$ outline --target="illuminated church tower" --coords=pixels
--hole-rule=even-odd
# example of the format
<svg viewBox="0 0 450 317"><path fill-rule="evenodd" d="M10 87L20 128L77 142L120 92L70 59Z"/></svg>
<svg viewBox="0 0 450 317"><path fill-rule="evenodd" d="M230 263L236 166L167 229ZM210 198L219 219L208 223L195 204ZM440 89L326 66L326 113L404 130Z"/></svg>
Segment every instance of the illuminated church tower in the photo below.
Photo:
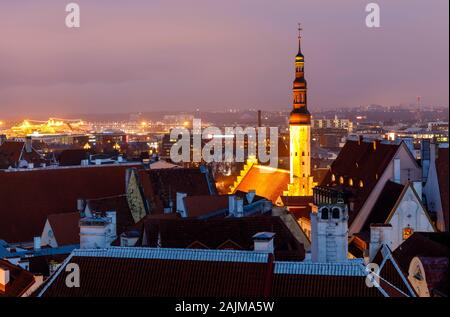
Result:
<svg viewBox="0 0 450 317"><path fill-rule="evenodd" d="M288 187L288 194L292 196L312 196L313 180L311 173L310 132L311 120L311 116L307 108L307 84L304 75L304 56L301 51L301 29L299 24L299 49L295 61L295 79L293 83L293 109L289 116L290 138L290 183Z"/></svg>

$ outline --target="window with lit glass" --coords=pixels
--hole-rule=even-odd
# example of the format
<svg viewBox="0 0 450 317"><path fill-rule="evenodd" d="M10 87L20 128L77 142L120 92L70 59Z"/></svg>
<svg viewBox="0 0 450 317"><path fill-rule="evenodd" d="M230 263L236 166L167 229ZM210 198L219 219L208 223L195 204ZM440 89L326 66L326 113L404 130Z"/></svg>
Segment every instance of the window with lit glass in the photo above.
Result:
<svg viewBox="0 0 450 317"><path fill-rule="evenodd" d="M413 229L408 227L406 228L404 228L403 231L403 240L405 240L409 238L413 233Z"/></svg>

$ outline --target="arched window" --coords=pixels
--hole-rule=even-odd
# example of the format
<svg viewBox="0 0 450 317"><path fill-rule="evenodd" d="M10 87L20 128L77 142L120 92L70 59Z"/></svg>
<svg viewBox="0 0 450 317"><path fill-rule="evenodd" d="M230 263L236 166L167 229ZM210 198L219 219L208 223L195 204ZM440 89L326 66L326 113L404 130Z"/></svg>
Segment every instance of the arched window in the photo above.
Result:
<svg viewBox="0 0 450 317"><path fill-rule="evenodd" d="M353 186L353 180L351 177L349 180L349 186Z"/></svg>
<svg viewBox="0 0 450 317"><path fill-rule="evenodd" d="M361 188L365 187L364 186L363 180L360 180L359 183L359 187Z"/></svg>
<svg viewBox="0 0 450 317"><path fill-rule="evenodd" d="M321 219L325 220L328 219L329 219L329 209L327 208L323 208L321 211Z"/></svg>
<svg viewBox="0 0 450 317"><path fill-rule="evenodd" d="M333 208L332 211L332 218L335 219L339 219L340 211L340 209L338 208Z"/></svg>
<svg viewBox="0 0 450 317"><path fill-rule="evenodd" d="M341 175L339 178L339 182L340 184L344 184L344 179Z"/></svg>
<svg viewBox="0 0 450 317"><path fill-rule="evenodd" d="M331 178L332 182L335 182L336 180L336 178L334 174L332 174Z"/></svg>

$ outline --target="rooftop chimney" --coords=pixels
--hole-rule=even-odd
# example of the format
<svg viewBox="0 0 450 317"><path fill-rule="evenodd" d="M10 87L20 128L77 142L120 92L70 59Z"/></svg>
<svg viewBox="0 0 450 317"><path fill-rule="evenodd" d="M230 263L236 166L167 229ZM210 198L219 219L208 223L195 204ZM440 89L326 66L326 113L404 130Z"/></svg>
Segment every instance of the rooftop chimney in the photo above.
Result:
<svg viewBox="0 0 450 317"><path fill-rule="evenodd" d="M111 229L110 236L111 234L111 239L114 240L117 238L117 220L116 211L108 211L104 214L106 214L106 217L111 219L111 223L110 225Z"/></svg>
<svg viewBox="0 0 450 317"><path fill-rule="evenodd" d="M84 211L86 206L86 201L83 199L79 198L78 200L77 198L77 210L81 215Z"/></svg>
<svg viewBox="0 0 450 317"><path fill-rule="evenodd" d="M176 212L180 213L180 215L184 218L188 216L187 213L187 211L184 202L184 198L188 196L187 195L186 193L178 192L176 194Z"/></svg>
<svg viewBox="0 0 450 317"><path fill-rule="evenodd" d="M6 286L10 281L10 272L8 268L6 267L0 266L0 290L4 291L6 290Z"/></svg>
<svg viewBox="0 0 450 317"><path fill-rule="evenodd" d="M253 188L251 191L250 189L246 195L246 197L248 204L251 204L252 203L254 198L256 194L256 192Z"/></svg>
<svg viewBox="0 0 450 317"><path fill-rule="evenodd" d="M236 200L236 205L235 216L238 217L243 217L244 215L244 211L243 204L244 206L244 201L241 197L237 197Z"/></svg>
<svg viewBox="0 0 450 317"><path fill-rule="evenodd" d="M27 136L25 142L25 150L27 153L31 153L32 151L32 138L31 136Z"/></svg>
<svg viewBox="0 0 450 317"><path fill-rule="evenodd" d="M392 236L391 238L392 230L392 225L388 224L370 224L370 233L369 256L369 261L372 261L377 253L384 244L391 248L392 244Z"/></svg>
<svg viewBox="0 0 450 317"><path fill-rule="evenodd" d="M233 215L235 214L236 206L236 196L234 195L229 195L228 198L228 203L229 215Z"/></svg>
<svg viewBox="0 0 450 317"><path fill-rule="evenodd" d="M254 245L254 251L259 252L272 253L273 255L274 251L274 239L275 233L269 232L258 232L260 233L256 233L253 237Z"/></svg>
<svg viewBox="0 0 450 317"><path fill-rule="evenodd" d="M39 251L41 248L41 237L37 236L36 237L35 236L33 240L34 244L34 249L35 251Z"/></svg>

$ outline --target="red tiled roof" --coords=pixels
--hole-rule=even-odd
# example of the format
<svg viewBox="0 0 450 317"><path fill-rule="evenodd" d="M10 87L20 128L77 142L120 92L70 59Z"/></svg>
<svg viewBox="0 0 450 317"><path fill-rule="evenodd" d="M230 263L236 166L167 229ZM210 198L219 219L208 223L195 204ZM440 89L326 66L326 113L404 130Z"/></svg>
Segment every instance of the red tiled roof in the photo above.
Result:
<svg viewBox="0 0 450 317"><path fill-rule="evenodd" d="M282 200L284 206L309 206L310 203L313 203L313 196L281 196L281 200Z"/></svg>
<svg viewBox="0 0 450 317"><path fill-rule="evenodd" d="M68 263L76 263L80 268L80 278L82 282L80 287L67 288L65 281L68 273L63 266L36 295L46 297L97 296L210 297L306 297L311 296L318 297L345 296L349 297L374 296L382 296L381 292L375 287L370 288L366 286L364 268L361 263L329 263L273 262L273 255L247 251L154 249L130 248L120 248L105 250L77 250L73 252Z"/></svg>
<svg viewBox="0 0 450 317"><path fill-rule="evenodd" d="M290 175L289 171L280 169L275 169L263 166L253 165L235 189L237 191L249 192L251 190L255 190L257 195L264 197L275 203L279 196L283 195L283 191L287 191L290 180Z"/></svg>
<svg viewBox="0 0 450 317"><path fill-rule="evenodd" d="M382 295L375 287L369 288L365 282L365 277L355 276L311 275L276 274L275 274L274 277L274 283L272 292L272 296L277 297L362 297L382 297Z"/></svg>
<svg viewBox="0 0 450 317"><path fill-rule="evenodd" d="M427 284L428 288L431 294L436 289L447 294L448 296L448 284L444 286L441 282L444 280L448 280L448 276L449 266L448 268L449 261L448 257L419 257L420 260L423 266Z"/></svg>
<svg viewBox="0 0 450 317"><path fill-rule="evenodd" d="M449 232L449 152L448 148L438 148L438 157L436 160L436 166L440 193L442 209L444 218L445 226L445 230Z"/></svg>
<svg viewBox="0 0 450 317"><path fill-rule="evenodd" d="M150 206L150 213L163 213L164 207L168 207L170 199L175 207L176 202L176 193L179 192L185 193L189 196L208 195L216 194L215 182L209 177L209 173L204 172L198 168L171 168L169 169L141 170L138 175L144 195Z"/></svg>
<svg viewBox="0 0 450 317"><path fill-rule="evenodd" d="M77 209L77 198L90 199L125 194L125 171L131 165L115 165L113 166L100 166L65 168L53 168L12 172L0 171L0 227L0 238L10 242L18 242L31 241L34 236L40 235L48 215L53 214L72 212Z"/></svg>
<svg viewBox="0 0 450 317"><path fill-rule="evenodd" d="M201 195L199 196L188 196L184 198L184 202L187 212L188 217L198 217L206 215L216 211L228 208L228 195Z"/></svg>
<svg viewBox="0 0 450 317"><path fill-rule="evenodd" d="M393 251L393 255L403 272L407 275L408 273L409 265L411 261L415 256L428 257L449 257L449 236L448 232L443 233L427 232L416 232L398 247Z"/></svg>
<svg viewBox="0 0 450 317"><path fill-rule="evenodd" d="M392 210L396 204L405 187L405 186L391 181L387 181L375 204L370 213L363 228L364 232L370 230L370 224L377 223L385 223L387 220Z"/></svg>
<svg viewBox="0 0 450 317"><path fill-rule="evenodd" d="M4 157L8 162L8 166L4 167L6 168L10 166L16 167L20 159L21 154L24 147L24 142L16 141L7 141L0 145L0 155Z"/></svg>
<svg viewBox="0 0 450 317"><path fill-rule="evenodd" d="M70 213L52 214L48 216L48 220L53 232L55 238L59 246L67 245L80 244L79 233L79 226L80 214L77 212Z"/></svg>
<svg viewBox="0 0 450 317"><path fill-rule="evenodd" d="M50 275L49 265L53 262L57 263L61 263L68 257L70 253L66 253L68 254L59 254L49 255L33 256L26 259L29 261L29 271L33 273L34 274L40 274L47 277Z"/></svg>
<svg viewBox="0 0 450 317"><path fill-rule="evenodd" d="M62 272L43 295L47 297L60 296L78 296L87 297L91 296L150 297L228 297L232 296L247 297L260 297L267 296L266 291L267 278L271 271L271 267L266 263L230 262L178 260L114 258L73 257L70 262L79 264L82 284L80 288L67 288L65 282L67 272Z"/></svg>
<svg viewBox="0 0 450 317"><path fill-rule="evenodd" d="M107 211L116 211L117 235L118 235L130 229L135 227L135 223L128 203L126 195L116 195L118 196L103 197L101 198L91 199L86 202L92 212L100 213L103 217Z"/></svg>
<svg viewBox="0 0 450 317"><path fill-rule="evenodd" d="M10 282L6 285L5 289L0 288L0 297L18 297L22 295L26 291L34 284L34 275L31 273L5 260L0 259L0 267L4 269L9 270L10 278Z"/></svg>
<svg viewBox="0 0 450 317"><path fill-rule="evenodd" d="M66 149L68 150L63 150L60 154L58 159L60 167L61 166L68 166L81 165L81 161L85 159L88 159L89 155L89 150L81 149Z"/></svg>
<svg viewBox="0 0 450 317"><path fill-rule="evenodd" d="M349 225L351 224L369 196L381 176L388 165L392 160L400 145L398 144L388 144L377 142L376 150L372 142L356 141L348 140L333 163L329 172L321 184L321 186L327 186L339 188L346 190L351 193L354 200L354 207L353 212L349 212ZM346 185L351 177L355 185L351 186ZM339 184L339 177L344 177L344 185ZM361 179L363 183L363 188L358 186ZM332 180L332 175L335 175L335 181Z"/></svg>
<svg viewBox="0 0 450 317"><path fill-rule="evenodd" d="M410 285L407 279L408 273L403 272L400 267L400 273L396 268L394 264L391 259L387 259L384 265L380 269L379 276L380 274L380 285L385 286L390 288L387 289L391 295L401 296L401 292L406 294L410 294L407 285ZM380 267L383 261L383 257L381 249L380 249L372 261L372 263L377 263ZM394 259L398 265L398 263L394 256ZM392 285L396 287L388 287Z"/></svg>
<svg viewBox="0 0 450 317"><path fill-rule="evenodd" d="M245 250L253 250L254 242L252 237L257 233L262 232L274 232L275 236L274 240L275 256L276 260L304 260L304 246L297 240L279 217L259 216L254 217L234 218L215 218L206 220L192 219L156 220L152 219L147 220L144 225L145 235L147 239L145 246L155 247L158 246L166 248L186 248L195 242L199 242L211 249L217 249L227 241L231 240Z"/></svg>
<svg viewBox="0 0 450 317"><path fill-rule="evenodd" d="M33 163L39 165L46 161L38 154L33 147L30 152L25 152L25 142L21 141L7 141L0 145L0 156L5 160L6 158L7 163L5 166L1 166L1 168L8 168L9 166L14 167L18 167L20 159L25 160L29 163Z"/></svg>

